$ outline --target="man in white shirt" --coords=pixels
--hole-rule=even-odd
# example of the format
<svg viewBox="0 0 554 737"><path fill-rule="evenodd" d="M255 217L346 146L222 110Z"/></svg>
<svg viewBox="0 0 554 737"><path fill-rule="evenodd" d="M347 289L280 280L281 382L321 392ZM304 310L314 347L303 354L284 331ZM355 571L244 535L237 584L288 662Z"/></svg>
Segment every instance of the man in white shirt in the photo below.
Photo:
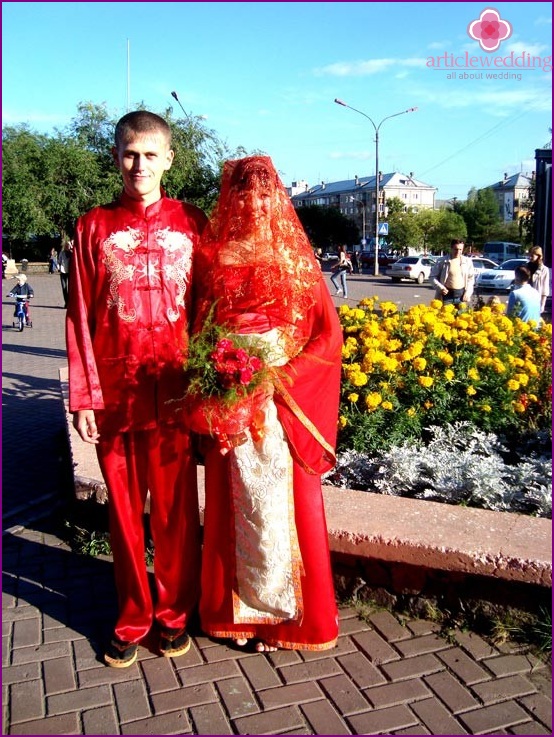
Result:
<svg viewBox="0 0 554 737"><path fill-rule="evenodd" d="M436 287L435 299L442 299L444 304L453 304L458 305L462 302L469 303L473 295L475 274L472 259L463 255L464 245L463 241L455 239L451 243L450 256L444 257L438 261L432 273L433 281Z"/></svg>

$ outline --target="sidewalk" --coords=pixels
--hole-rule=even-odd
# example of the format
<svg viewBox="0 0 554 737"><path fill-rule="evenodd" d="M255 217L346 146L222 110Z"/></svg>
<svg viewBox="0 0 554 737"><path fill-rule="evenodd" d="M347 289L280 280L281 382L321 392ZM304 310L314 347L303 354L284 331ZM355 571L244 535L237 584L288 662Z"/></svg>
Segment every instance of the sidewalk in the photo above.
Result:
<svg viewBox="0 0 554 737"><path fill-rule="evenodd" d="M260 734L449 734L551 734L551 671L534 657L507 646L492 647L474 633L457 631L447 640L437 636L435 624L418 619L401 624L388 612L378 612L364 624L351 609L341 609L341 633L337 649L323 653L281 651L268 655L248 654L207 638L194 629L192 651L175 660L158 658L150 642L140 649L138 664L120 672L101 664L102 646L112 630L115 597L110 558L76 556L58 536L61 513L59 507L71 492L64 448L65 423L57 376L65 362L62 297L58 276L38 275L31 280L37 296L33 309L33 328L19 334L11 329L12 301L3 297L3 530L3 734L108 735L131 734Z"/></svg>

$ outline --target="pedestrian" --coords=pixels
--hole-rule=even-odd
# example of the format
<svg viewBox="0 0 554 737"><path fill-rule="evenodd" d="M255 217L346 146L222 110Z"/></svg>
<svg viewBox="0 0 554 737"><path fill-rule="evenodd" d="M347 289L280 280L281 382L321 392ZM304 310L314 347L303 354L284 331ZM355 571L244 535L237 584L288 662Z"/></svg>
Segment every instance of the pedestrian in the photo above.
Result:
<svg viewBox="0 0 554 737"><path fill-rule="evenodd" d="M362 273L362 269L361 254L360 250L356 249L353 253L353 269L356 274Z"/></svg>
<svg viewBox="0 0 554 737"><path fill-rule="evenodd" d="M323 257L322 250L321 248L317 248L314 253L315 258L318 263L319 263L321 269L322 267L323 269Z"/></svg>
<svg viewBox="0 0 554 737"><path fill-rule="evenodd" d="M507 315L514 317L518 317L525 322L533 321L538 325L540 322L541 308L540 310L541 300L539 292L531 286L531 275L529 269L525 266L518 266L515 270L515 287L510 293L508 301Z"/></svg>
<svg viewBox="0 0 554 737"><path fill-rule="evenodd" d="M2 251L2 279L6 279L6 270L8 262L8 257L6 253Z"/></svg>
<svg viewBox="0 0 554 737"><path fill-rule="evenodd" d="M49 268L48 273L52 274L58 272L58 254L55 248L53 247L50 252L48 260L49 264Z"/></svg>
<svg viewBox="0 0 554 737"><path fill-rule="evenodd" d="M74 242L68 239L63 242L61 251L60 252L58 262L62 292L64 300L64 306L66 309L68 305L69 287L70 264Z"/></svg>
<svg viewBox="0 0 554 737"><path fill-rule="evenodd" d="M336 296L344 296L346 299L348 295L347 284L347 274L352 273L352 264L347 255L345 245L340 245L338 251L339 258L332 268L334 272L331 276L331 280L336 289Z"/></svg>
<svg viewBox="0 0 554 737"><path fill-rule="evenodd" d="M134 111L123 116L116 125L113 157L122 177L123 191L116 202L95 208L78 219L75 234L67 318L67 344L69 367L69 408L73 415L73 424L82 440L94 444L109 494L109 521L119 613L104 660L110 667L129 667L137 658L138 644L154 625L158 630L159 652L172 658L187 653L191 641L185 629L199 596L200 547L196 473L188 430L183 423L182 397L186 389L182 353L190 316L192 255L207 218L197 207L167 198L161 186L162 175L172 166L171 131L164 119L148 111ZM151 594L145 560L144 510L147 491L150 495L150 528L155 549L154 564L155 597Z"/></svg>
<svg viewBox="0 0 554 737"><path fill-rule="evenodd" d="M526 265L531 275L531 286L537 290L540 296L540 310L541 314L544 312L547 298L550 294L550 271L543 261L543 252L541 246L533 246L528 253L529 261Z"/></svg>
<svg viewBox="0 0 554 737"><path fill-rule="evenodd" d="M475 274L472 259L463 255L464 247L463 241L454 238L451 242L450 255L438 260L431 273L431 277L436 287L435 298L442 300L443 304L451 304L470 303L473 295Z"/></svg>
<svg viewBox="0 0 554 737"><path fill-rule="evenodd" d="M269 156L253 156L225 163L219 200L202 238L195 270L195 290L198 294L197 329L214 304L216 322L257 342L264 342L270 351L273 378L258 406L255 423L233 438L224 455L216 439L204 437L201 446L204 454L206 494L200 614L202 630L212 637L231 638L240 648L249 645L260 653L280 648L318 650L334 647L337 640L337 616L321 487L321 474L334 466L340 380L342 333L334 305L310 244Z"/></svg>

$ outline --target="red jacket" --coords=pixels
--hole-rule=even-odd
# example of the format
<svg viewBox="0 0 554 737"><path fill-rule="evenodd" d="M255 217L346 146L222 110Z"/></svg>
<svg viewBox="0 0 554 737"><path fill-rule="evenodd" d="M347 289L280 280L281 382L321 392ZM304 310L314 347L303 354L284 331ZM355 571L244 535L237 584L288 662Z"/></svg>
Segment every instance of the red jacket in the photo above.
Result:
<svg viewBox="0 0 554 737"><path fill-rule="evenodd" d="M69 368L69 407L72 412L83 409L94 409L100 433L111 433L152 428L160 421L180 422L182 408L180 400L185 390L183 360L188 340L192 254L206 221L205 215L197 207L164 197L147 207L123 194L117 202L91 210L77 221L71 271L71 285L66 327Z"/></svg>

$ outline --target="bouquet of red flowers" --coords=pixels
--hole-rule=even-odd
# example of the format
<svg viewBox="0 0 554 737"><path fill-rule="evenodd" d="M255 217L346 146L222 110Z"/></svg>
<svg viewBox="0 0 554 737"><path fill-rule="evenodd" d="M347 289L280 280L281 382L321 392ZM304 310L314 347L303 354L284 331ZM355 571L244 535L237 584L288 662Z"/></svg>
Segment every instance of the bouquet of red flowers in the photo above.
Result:
<svg viewBox="0 0 554 737"><path fill-rule="evenodd" d="M207 434L219 439L223 449L231 447L241 440L240 436L248 426L256 433L255 415L271 391L268 381L269 369L265 361L265 348L250 336L233 333L231 328L214 324L210 313L202 331L192 336L189 346L188 358L185 367L189 377L189 383L185 399L185 415L190 429L200 434Z"/></svg>

